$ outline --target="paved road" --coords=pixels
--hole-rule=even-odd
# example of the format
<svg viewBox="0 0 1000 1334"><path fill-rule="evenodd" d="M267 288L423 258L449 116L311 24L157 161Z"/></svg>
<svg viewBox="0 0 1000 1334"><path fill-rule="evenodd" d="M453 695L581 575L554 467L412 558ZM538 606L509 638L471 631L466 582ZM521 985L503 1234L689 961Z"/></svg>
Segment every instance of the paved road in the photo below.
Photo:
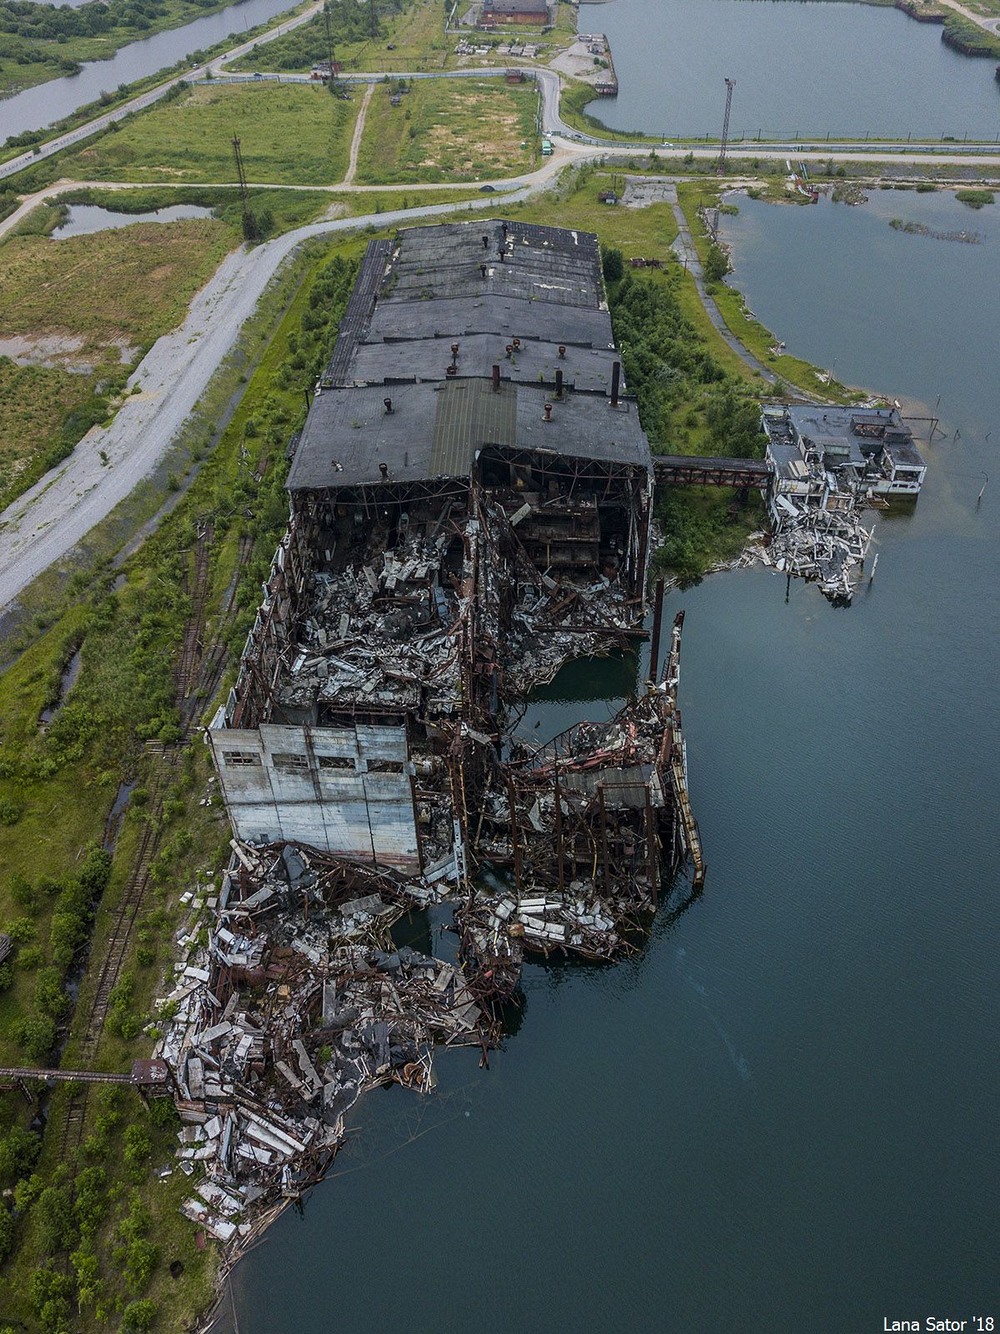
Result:
<svg viewBox="0 0 1000 1334"><path fill-rule="evenodd" d="M308 9L262 34L227 51L225 55L208 64L197 66L95 118L47 143L0 164L0 180L5 178L107 129L109 125L150 106L161 99L180 82L200 80L206 76L210 65L214 69L248 52L260 44L272 41L306 22L322 9L324 0L316 0Z"/></svg>
<svg viewBox="0 0 1000 1334"><path fill-rule="evenodd" d="M158 340L129 380L129 387L138 386L138 393L128 396L109 427L92 429L77 446L72 456L0 514L0 612L36 577L63 557L155 468L198 401L280 264L305 239L372 225L381 226L459 212L496 209L496 199L486 196L473 202L445 203L323 222L303 227L249 251L244 246L227 257L207 285L197 294L181 327ZM513 203L548 187L559 166L549 164L505 200Z"/></svg>

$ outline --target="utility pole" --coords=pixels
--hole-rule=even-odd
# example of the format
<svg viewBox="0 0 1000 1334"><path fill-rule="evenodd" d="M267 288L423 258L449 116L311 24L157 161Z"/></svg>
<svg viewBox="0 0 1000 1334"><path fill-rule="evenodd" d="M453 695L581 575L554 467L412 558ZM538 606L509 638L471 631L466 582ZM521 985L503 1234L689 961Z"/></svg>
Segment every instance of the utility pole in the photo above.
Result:
<svg viewBox="0 0 1000 1334"><path fill-rule="evenodd" d="M726 98L724 119L720 147L720 153L717 166L717 175L722 176L725 172L725 168L732 96L736 81L725 77L726 91Z"/></svg>
<svg viewBox="0 0 1000 1334"><path fill-rule="evenodd" d="M242 212L242 226L245 241L255 241L259 239L258 234L257 222L250 208L247 183L242 157L239 137L234 136L232 142L240 193Z"/></svg>
<svg viewBox="0 0 1000 1334"><path fill-rule="evenodd" d="M323 10L328 51L329 71L329 76L332 84L335 74L335 64L329 8L329 4L324 2Z"/></svg>

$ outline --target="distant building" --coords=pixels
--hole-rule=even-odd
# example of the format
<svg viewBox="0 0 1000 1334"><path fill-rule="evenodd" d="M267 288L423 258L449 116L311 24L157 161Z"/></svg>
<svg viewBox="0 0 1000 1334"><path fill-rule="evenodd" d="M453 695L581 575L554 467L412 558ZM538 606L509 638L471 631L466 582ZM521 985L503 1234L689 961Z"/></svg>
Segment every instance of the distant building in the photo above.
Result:
<svg viewBox="0 0 1000 1334"><path fill-rule="evenodd" d="M896 495L917 496L926 473L926 464L897 408L867 408L802 405L765 407L761 421L768 438L767 458L773 469L770 509L779 522L805 509L848 510L869 494L879 496Z"/></svg>
<svg viewBox="0 0 1000 1334"><path fill-rule="evenodd" d="M543 26L548 24L550 20L547 0L484 0L480 23L484 25L499 25L520 24L536 26Z"/></svg>

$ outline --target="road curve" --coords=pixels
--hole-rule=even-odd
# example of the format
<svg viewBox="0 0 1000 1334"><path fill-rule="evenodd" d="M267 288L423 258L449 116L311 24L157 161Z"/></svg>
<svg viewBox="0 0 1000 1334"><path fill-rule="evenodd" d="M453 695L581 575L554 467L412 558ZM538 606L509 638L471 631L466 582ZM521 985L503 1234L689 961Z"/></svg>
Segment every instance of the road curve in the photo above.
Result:
<svg viewBox="0 0 1000 1334"><path fill-rule="evenodd" d="M35 577L63 558L145 478L153 472L195 406L281 263L305 240L333 233L477 210L495 210L498 201L486 195L479 200L439 204L310 224L250 250L243 246L229 255L194 299L182 325L156 342L128 381L131 391L109 426L91 429L61 468L51 471L0 515L0 611L9 606ZM513 203L548 187L560 164L549 164L504 200Z"/></svg>

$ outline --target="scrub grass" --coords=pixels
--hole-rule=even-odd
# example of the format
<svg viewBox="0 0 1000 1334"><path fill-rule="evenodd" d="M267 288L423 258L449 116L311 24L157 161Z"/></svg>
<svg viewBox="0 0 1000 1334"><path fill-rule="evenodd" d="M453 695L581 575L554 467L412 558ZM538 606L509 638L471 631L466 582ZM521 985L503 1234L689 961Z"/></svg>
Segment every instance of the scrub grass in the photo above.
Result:
<svg viewBox="0 0 1000 1334"><path fill-rule="evenodd" d="M28 472L34 459L46 451L66 417L91 397L91 377L74 374L58 367L20 366L8 357L0 356L0 511L20 492L19 483Z"/></svg>
<svg viewBox="0 0 1000 1334"><path fill-rule="evenodd" d="M26 890L0 878L0 912L10 913L28 897L37 908L22 927L15 966L0 993L1 1036L16 1040L18 1015L30 1012L48 955L47 895L39 877L72 875L86 845L99 839L107 810L122 777L139 776L94 924L92 960L100 960L147 821L159 835L146 895L98 1049L98 1068L127 1071L133 1058L148 1055L155 1036L154 998L163 993L177 930L192 928L191 908L179 904L185 889L203 893L226 856L229 830L205 748L196 740L157 763L142 750L142 738L175 739L173 668L189 609L196 526L207 518L213 524L206 634L210 635L235 572L240 536L253 537L253 549L238 586L239 615L228 640L237 654L288 509L283 489L285 444L304 414L303 383L311 383L329 352L364 240L352 237L338 246L315 245L297 258L265 299L266 315L244 337L256 347L257 370L214 451L177 507L126 565L125 585L114 590L109 573L77 582L77 598L0 678L0 799L19 805L15 823L0 827L0 862L33 882ZM4 1274L4 1317L35 1334L83 1334L117 1328L190 1329L192 1315L210 1304L217 1248L199 1251L195 1228L177 1212L193 1185L175 1163L177 1119L169 1099L147 1111L132 1090L90 1090L82 1149L71 1162L60 1161L60 1130L70 1089L53 1094L48 1135L37 1163L17 1165L18 1217L14 1225L15 1254ZM46 733L37 732L37 711L53 698L65 660L83 638L81 675ZM61 1059L67 1067L80 1058L80 1033L98 980L92 968L82 982L76 1017ZM0 1135L26 1122L32 1111L15 1095L0 1096ZM163 800L140 800L152 763L161 764ZM35 819L47 819L59 842L49 847L37 838Z"/></svg>
<svg viewBox="0 0 1000 1334"><path fill-rule="evenodd" d="M145 347L182 321L193 294L206 282L235 242L232 229L212 219L191 219L168 224L145 224L54 241L43 237L12 237L0 247L0 326L6 335L63 335L80 340L80 356L103 355L109 347Z"/></svg>
<svg viewBox="0 0 1000 1334"><path fill-rule="evenodd" d="M389 99L396 86L390 82L377 90L369 106L358 158L357 182L372 184L451 180L461 182L511 176L533 169L539 161L539 140L536 130L537 94L533 86L508 86L498 79L424 80L414 82L396 107Z"/></svg>
<svg viewBox="0 0 1000 1334"><path fill-rule="evenodd" d="M132 117L61 163L61 174L79 179L128 181L170 184L179 181L223 184L236 181L232 138L239 136L246 177L252 183L300 185L333 183L342 179L347 168L351 138L361 96L353 91L346 101L333 96L324 84L279 84L272 82L229 84L210 82L188 88L180 97Z"/></svg>

